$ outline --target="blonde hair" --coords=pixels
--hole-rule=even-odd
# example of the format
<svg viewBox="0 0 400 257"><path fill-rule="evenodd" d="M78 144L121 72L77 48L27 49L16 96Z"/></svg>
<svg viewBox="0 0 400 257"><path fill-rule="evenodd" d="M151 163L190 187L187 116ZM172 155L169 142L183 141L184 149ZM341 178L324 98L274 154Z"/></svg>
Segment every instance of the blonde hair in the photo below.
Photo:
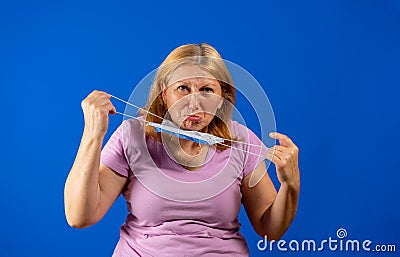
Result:
<svg viewBox="0 0 400 257"><path fill-rule="evenodd" d="M200 44L190 44L179 46L170 53L162 63L158 69L153 82L146 105L140 113L141 115L145 116L145 120L149 122L162 123L161 119L153 115L146 113L149 112L155 114L160 117L164 117L168 110L163 100L162 95L163 85L167 85L171 73L175 71L180 66L189 64L198 66L209 73L216 78L220 85L222 90L222 96L224 99L222 106L218 110L212 121L204 128L201 131L205 133L209 133L216 136L227 139L234 139L231 135L229 129L226 124L230 122L236 97L236 94L231 76L222 58L215 48L205 43ZM161 141L161 137L152 126L145 126L146 135L157 141ZM217 145L217 150L225 150L228 146ZM231 146L231 141L225 140L224 144Z"/></svg>

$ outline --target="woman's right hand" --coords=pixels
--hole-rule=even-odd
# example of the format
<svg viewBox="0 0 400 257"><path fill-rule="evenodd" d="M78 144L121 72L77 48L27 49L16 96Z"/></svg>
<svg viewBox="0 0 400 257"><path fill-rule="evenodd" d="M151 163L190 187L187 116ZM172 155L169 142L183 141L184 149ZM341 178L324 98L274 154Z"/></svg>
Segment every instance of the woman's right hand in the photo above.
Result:
<svg viewBox="0 0 400 257"><path fill-rule="evenodd" d="M101 91L94 90L82 101L81 105L84 115L85 128L84 129L84 134L92 136L98 136L102 137L106 134L108 127L108 114L116 114L116 109L110 100L111 95L105 92Z"/></svg>

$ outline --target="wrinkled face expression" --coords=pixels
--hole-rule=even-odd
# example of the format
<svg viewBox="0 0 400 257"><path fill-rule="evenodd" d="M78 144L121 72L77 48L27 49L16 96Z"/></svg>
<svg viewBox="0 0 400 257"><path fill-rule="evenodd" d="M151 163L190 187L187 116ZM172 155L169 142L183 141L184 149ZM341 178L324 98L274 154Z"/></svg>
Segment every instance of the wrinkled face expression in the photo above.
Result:
<svg viewBox="0 0 400 257"><path fill-rule="evenodd" d="M167 115L169 115L171 120L183 129L190 130L200 130L207 126L212 120L214 118L217 111L223 104L222 90L219 82L209 73L203 70L199 66L193 65L184 65L179 67L171 74L167 85L163 85L162 97L168 109Z"/></svg>

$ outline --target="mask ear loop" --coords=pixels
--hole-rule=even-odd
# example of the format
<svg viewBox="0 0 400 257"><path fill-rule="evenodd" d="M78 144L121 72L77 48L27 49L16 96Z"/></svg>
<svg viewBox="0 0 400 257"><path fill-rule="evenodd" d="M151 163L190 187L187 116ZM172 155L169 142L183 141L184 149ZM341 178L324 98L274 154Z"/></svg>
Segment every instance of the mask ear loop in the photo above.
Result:
<svg viewBox="0 0 400 257"><path fill-rule="evenodd" d="M145 111L145 112L154 116L163 120L165 119L161 117L146 110L138 106L124 100L112 95L109 95L113 98L122 102L138 109L141 110ZM120 114L121 114L131 118L139 119L136 117L135 117L123 114L119 112L117 113Z"/></svg>
<svg viewBox="0 0 400 257"><path fill-rule="evenodd" d="M245 144L251 146L259 147L263 147L263 145L258 145L239 141L235 140L222 138L214 136L215 135L207 134L208 135L214 137L218 140L219 139L224 140L220 142L213 143L206 139L202 140L201 138L205 133L199 133L199 132L192 136L190 134L196 133L192 131L187 131L181 132L175 128L170 126L161 124L157 124L150 122L144 121L149 125L155 127L157 132L165 132L184 139L188 139L199 143L212 145L213 144L218 144L229 147L233 149L257 156L262 158L267 159L266 157L252 152L222 143L224 141L228 141L235 143ZM147 113L159 118L164 121L169 121L165 119L142 108L124 100L112 95L109 95L113 98L131 106L144 111ZM116 113L133 119L140 120L140 118L116 111Z"/></svg>

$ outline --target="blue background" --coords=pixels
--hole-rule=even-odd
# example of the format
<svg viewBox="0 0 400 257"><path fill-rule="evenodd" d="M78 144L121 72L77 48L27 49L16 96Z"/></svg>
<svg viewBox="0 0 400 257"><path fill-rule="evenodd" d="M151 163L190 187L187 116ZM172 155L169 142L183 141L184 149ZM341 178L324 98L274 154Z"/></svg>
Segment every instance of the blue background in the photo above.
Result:
<svg viewBox="0 0 400 257"><path fill-rule="evenodd" d="M80 103L92 89L104 90L127 99L139 80L159 65L170 51L181 44L207 42L216 47L225 58L246 68L263 86L274 108L278 131L288 134L300 148L301 194L298 213L284 240L336 238L337 228L346 228L349 239L370 239L375 243L400 245L399 172L399 112L398 101L400 81L400 1L301 1L232 1L228 2L198 1L2 1L0 7L0 83L2 96L0 197L0 256L110 256L119 237L119 226L123 223L126 213L125 202L120 198L101 222L85 230L72 229L66 223L63 205L63 186L78 147L83 127L83 118ZM245 214L241 212L242 231L249 245L251 256L280 256L284 253L258 251L256 245L260 238L254 232ZM113 116L107 137L122 121L122 116ZM295 256L310 256L310 253L286 253ZM326 251L314 255L323 256L333 253ZM366 253L352 253L360 257ZM336 256L345 254L337 251Z"/></svg>

